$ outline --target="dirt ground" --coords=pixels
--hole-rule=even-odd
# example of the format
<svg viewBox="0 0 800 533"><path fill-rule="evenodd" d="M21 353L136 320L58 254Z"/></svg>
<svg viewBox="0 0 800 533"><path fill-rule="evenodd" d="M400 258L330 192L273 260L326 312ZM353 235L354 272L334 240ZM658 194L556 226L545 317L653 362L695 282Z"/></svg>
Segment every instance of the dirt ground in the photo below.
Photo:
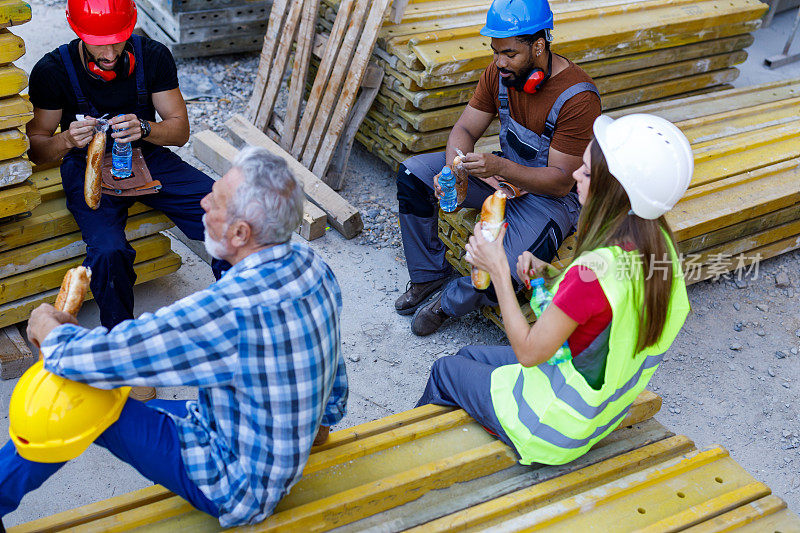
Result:
<svg viewBox="0 0 800 533"><path fill-rule="evenodd" d="M688 292L694 310L649 387L664 398L664 406L656 418L673 431L690 436L700 448L720 443L756 478L765 482L796 511L800 511L800 422L795 398L800 388L800 302L800 252L793 252L764 262L743 280L722 279L693 285ZM448 323L432 337L419 338L410 333L410 318L397 316L391 304L408 282L402 251L394 238L369 238L383 225L397 225L394 176L381 161L355 146L343 195L367 213L367 236L346 241L333 230L311 245L331 264L342 286L344 299L342 340L350 382L349 412L340 427L346 427L411 408L421 393L432 361L469 344L497 344L506 342L499 330L476 313ZM67 465L41 488L29 495L18 511L4 518L7 527L149 485L148 481L104 451L93 446L84 455ZM174 249L184 258L184 266L174 274L136 288L136 313L154 310L213 282L209 267L182 243L174 241ZM741 86L800 76L800 62L771 72L760 66L764 57L782 50L794 13L777 16L771 28L759 31L736 86ZM13 30L25 38L28 54L17 64L29 71L38 57L73 37L63 20L63 5L35 3L33 22ZM0 382L0 435L8 432L7 406L15 381ZM196 392L186 388L159 389L160 398L191 398ZM78 318L86 326L98 325L96 305L89 303ZM255 64L255 54L219 58L208 63L230 62ZM186 146L177 152L202 168ZM204 63L201 59L185 68Z"/></svg>

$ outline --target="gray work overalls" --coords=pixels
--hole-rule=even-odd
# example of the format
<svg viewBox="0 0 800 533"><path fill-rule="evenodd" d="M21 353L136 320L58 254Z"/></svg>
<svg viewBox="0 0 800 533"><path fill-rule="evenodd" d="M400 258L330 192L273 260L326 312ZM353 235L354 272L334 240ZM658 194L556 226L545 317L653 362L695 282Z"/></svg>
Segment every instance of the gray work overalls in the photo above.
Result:
<svg viewBox="0 0 800 533"><path fill-rule="evenodd" d="M450 275L452 268L445 259L446 246L438 239L437 212L432 192L434 176L438 174L446 163L445 152L417 155L404 161L398 175L398 200L400 204L400 223L405 254L411 281L417 283L429 282ZM575 190L560 198L530 193L508 201L506 205L506 220L509 224L504 241L504 247L515 281L517 257L527 250L544 261L550 262L564 239L574 231L581 210ZM565 90L555 101L548 115L543 133L539 135L516 122L510 115L507 89L500 80L499 92L500 143L503 157L527 167L548 167L549 148L559 114L565 102L577 94L588 91L599 95L595 86L587 82L578 83ZM464 276L449 282L443 290L441 306L448 316L462 316L484 305L496 305L492 287L482 292L472 286L470 277ZM485 198L494 193L494 189L479 179L470 177L467 196L461 207L480 208Z"/></svg>

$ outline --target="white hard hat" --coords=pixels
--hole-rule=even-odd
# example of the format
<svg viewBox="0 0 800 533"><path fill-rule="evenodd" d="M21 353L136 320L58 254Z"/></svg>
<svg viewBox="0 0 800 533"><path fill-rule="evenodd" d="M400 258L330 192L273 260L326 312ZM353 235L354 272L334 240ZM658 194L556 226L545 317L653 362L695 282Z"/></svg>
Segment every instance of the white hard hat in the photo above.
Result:
<svg viewBox="0 0 800 533"><path fill-rule="evenodd" d="M605 115L600 116L594 121L593 131L607 162L609 171L620 183L628 195L633 212L643 219L656 219L671 209L680 199L688 188L694 170L694 160L690 145L686 137L674 124L660 117L647 114L631 114L615 120Z"/></svg>

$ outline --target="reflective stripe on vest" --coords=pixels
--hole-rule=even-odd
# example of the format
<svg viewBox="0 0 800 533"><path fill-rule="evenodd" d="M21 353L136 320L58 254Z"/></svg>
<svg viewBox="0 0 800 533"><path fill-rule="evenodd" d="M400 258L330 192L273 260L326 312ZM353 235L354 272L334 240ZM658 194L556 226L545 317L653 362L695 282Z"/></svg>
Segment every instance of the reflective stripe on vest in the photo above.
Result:
<svg viewBox="0 0 800 533"><path fill-rule="evenodd" d="M641 269L641 262L629 260L638 252L623 252L619 247L603 248L577 258L573 264L592 266L611 306L613 318L611 325L604 381L599 390L592 389L569 361L556 366L545 363L535 367L525 368L518 364L503 366L492 372L491 393L496 415L520 455L522 464L534 463L563 464L584 454L597 442L619 425L634 400L644 388L662 360L663 354L675 339L688 314L689 307L683 275L674 248L670 245L673 262L673 281L668 314L662 335L656 344L638 353L634 353L638 329L639 303L644 287L641 274L633 280L619 276L621 261ZM598 258L607 269L596 269Z"/></svg>

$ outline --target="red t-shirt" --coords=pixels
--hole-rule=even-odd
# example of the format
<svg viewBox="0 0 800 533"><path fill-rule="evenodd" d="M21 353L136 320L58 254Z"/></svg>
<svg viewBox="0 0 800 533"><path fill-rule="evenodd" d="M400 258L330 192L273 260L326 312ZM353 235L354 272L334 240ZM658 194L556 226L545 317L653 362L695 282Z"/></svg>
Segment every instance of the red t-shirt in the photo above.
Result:
<svg viewBox="0 0 800 533"><path fill-rule="evenodd" d="M608 327L612 319L612 310L609 302L594 272L589 268L583 265L577 265L569 268L559 286L552 303L579 324L567 340L573 356L579 354L590 345L593 340Z"/></svg>

